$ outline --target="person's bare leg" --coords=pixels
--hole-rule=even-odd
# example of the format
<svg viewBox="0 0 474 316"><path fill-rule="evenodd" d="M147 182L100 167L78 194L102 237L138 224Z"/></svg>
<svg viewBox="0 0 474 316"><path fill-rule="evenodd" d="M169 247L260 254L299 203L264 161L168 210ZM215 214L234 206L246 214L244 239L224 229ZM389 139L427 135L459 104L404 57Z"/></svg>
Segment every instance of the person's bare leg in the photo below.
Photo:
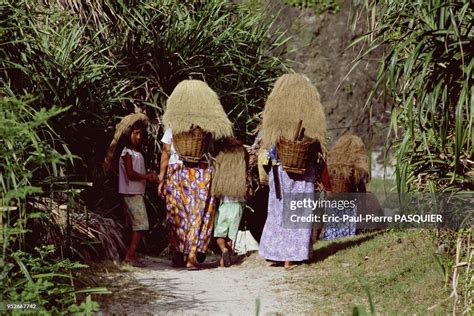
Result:
<svg viewBox="0 0 474 316"><path fill-rule="evenodd" d="M226 243L227 249L232 252L233 248L232 247L232 240L230 239L228 239Z"/></svg>
<svg viewBox="0 0 474 316"><path fill-rule="evenodd" d="M291 270L297 266L294 262L290 261L285 261L284 266L285 269L287 270Z"/></svg>
<svg viewBox="0 0 474 316"><path fill-rule="evenodd" d="M220 249L222 253L223 254L228 251L228 249L224 238L218 238L217 237L216 242ZM224 264L223 257L221 257L220 262L220 266L222 267L226 266Z"/></svg>
<svg viewBox="0 0 474 316"><path fill-rule="evenodd" d="M188 268L197 268L197 261L195 252L190 252L187 257L187 261L186 266Z"/></svg>
<svg viewBox="0 0 474 316"><path fill-rule="evenodd" d="M132 234L132 238L130 244L128 248L127 253L125 260L128 261L134 261L137 259L136 256L136 250L141 239L141 237L142 235L140 231L133 231Z"/></svg>

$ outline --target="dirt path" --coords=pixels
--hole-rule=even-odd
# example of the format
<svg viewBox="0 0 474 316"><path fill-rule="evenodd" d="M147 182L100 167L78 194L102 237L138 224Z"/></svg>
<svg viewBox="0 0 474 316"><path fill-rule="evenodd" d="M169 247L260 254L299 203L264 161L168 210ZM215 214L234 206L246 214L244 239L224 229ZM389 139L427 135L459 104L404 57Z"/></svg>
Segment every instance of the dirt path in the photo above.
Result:
<svg viewBox="0 0 474 316"><path fill-rule="evenodd" d="M146 268L138 268L128 274L134 283L147 289L147 301L140 304L128 304L128 299L115 303L111 306L107 306L107 311L103 314L132 314L136 315L155 314L192 315L206 313L213 315L256 315L257 299L260 298L260 315L291 314L303 314L307 305L293 290L285 281L285 277L298 273L298 269L286 271L281 267L269 267L266 262L254 253L239 264L228 268L216 268L216 258L208 258L206 262L209 268L199 271L188 271L181 269L172 268L168 260L147 257L146 261L150 265Z"/></svg>

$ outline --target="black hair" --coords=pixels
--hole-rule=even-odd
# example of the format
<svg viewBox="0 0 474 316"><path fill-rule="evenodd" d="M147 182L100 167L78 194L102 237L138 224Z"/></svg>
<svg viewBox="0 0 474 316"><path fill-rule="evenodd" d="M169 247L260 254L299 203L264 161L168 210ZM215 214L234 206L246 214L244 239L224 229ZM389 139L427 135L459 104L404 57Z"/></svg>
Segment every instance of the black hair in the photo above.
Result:
<svg viewBox="0 0 474 316"><path fill-rule="evenodd" d="M146 125L143 120L139 120L132 125L127 128L123 134L121 138L121 147L126 146L124 147L130 148L132 147L131 142L131 135L134 130L140 129L142 132L142 140L138 146L139 151L141 149L142 145L145 140L147 136L147 130Z"/></svg>

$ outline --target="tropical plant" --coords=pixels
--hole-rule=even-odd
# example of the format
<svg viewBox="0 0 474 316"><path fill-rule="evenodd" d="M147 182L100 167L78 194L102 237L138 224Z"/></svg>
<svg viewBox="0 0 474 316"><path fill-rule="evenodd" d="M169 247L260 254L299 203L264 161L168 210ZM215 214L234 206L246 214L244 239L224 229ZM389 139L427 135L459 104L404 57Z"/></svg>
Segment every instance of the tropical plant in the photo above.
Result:
<svg viewBox="0 0 474 316"><path fill-rule="evenodd" d="M74 271L88 266L79 263L71 262L67 259L53 260L49 257L55 252L54 246L43 246L34 250L33 254L21 251L15 251L10 255L14 259L14 263L8 262L4 268L8 273L8 277L4 279L5 283L2 289L2 302L8 302L1 309L10 309L7 305L22 303L28 303L34 305L33 311L42 313L46 312L54 314L81 313L89 314L98 311L99 307L97 303L91 300L91 294L108 294L107 288L88 288L76 289L75 285L78 281L74 278L73 273ZM86 299L80 304L78 304L77 296L85 294L87 294Z"/></svg>
<svg viewBox="0 0 474 316"><path fill-rule="evenodd" d="M370 32L360 38L355 42L368 41L370 47L359 57L359 62L372 51L383 48L385 52L371 97L375 97L380 90L393 101L391 135L396 136L392 147L397 154L396 178L399 190L403 192L415 190L436 192L443 191L454 191L473 188L473 176L470 172L474 167L474 132L473 128L474 92L473 84L474 74L474 37L473 28L474 11L470 1L451 1L432 0L424 2L392 1L373 2L369 1L353 1L374 12Z"/></svg>
<svg viewBox="0 0 474 316"><path fill-rule="evenodd" d="M353 0L355 7L364 9L355 12L354 17L360 18L366 12L369 31L354 42L367 44L354 66L375 50L384 51L374 88L368 102L380 94L393 103L391 126L388 145L396 158L396 179L399 192L453 192L474 190L474 132L473 128L474 108L474 8L470 1L446 1L440 0L418 1L387 1ZM465 246L472 239L473 229L461 227L460 231L439 230L437 235L439 245L454 245L447 251L454 254L452 265L453 310L456 311L460 303L464 313L469 313L473 303L469 291L472 286L472 269L460 258L465 258L468 262L472 260L472 250ZM470 216L464 222L469 224L472 217L472 211L463 215Z"/></svg>
<svg viewBox="0 0 474 316"><path fill-rule="evenodd" d="M65 111L48 121L72 153L81 159L66 166L69 180L93 182L93 187L85 190L81 195L90 210L108 217L119 217L120 210L116 176L102 173L102 163L108 143L112 138L114 127L121 117L138 109L143 110L153 121L150 140L146 144L145 157L148 168L158 168L160 148L158 140L160 131L157 118L163 113L167 97L181 80L191 78L205 80L218 93L239 137L247 143L253 142L254 132L259 121L258 117L271 83L286 69L282 46L287 38L272 27L272 21L264 18L260 7L251 7L222 0L199 2L178 2L169 0L112 2L108 1L67 1L7 0L0 8L1 43L0 48L0 65L2 78L16 94L28 93L36 98L32 106L36 109L50 109L54 104ZM155 189L151 188L146 201L152 226L159 230L158 236L163 234L161 222L165 212L155 193Z"/></svg>
<svg viewBox="0 0 474 316"><path fill-rule="evenodd" d="M43 192L43 188L48 188L50 183L61 176L66 161L74 158L69 152L66 146L62 147L65 153L58 152L51 144L55 142L58 147L64 145L48 124L51 118L67 110L54 107L37 111L30 104L36 100L27 96L20 98L15 97L6 85L1 89L0 110L0 185L0 237L1 245L0 298L2 310L8 309L8 304L29 303L34 304L35 310L65 313L70 308L75 311L98 310L89 296L87 300L88 304L78 306L77 293L93 294L107 293L101 288L76 290L72 271L85 266L63 259L53 261L51 256L55 251L54 245L31 249L42 240L29 243L24 242L33 233L29 224L36 220L45 220L51 217L51 213L28 203Z"/></svg>

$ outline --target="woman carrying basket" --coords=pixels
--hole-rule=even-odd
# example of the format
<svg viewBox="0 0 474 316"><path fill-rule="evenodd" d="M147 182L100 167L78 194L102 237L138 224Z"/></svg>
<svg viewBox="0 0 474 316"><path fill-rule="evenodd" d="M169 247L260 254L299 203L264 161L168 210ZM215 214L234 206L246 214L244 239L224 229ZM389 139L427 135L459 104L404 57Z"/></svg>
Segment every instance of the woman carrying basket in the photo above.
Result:
<svg viewBox="0 0 474 316"><path fill-rule="evenodd" d="M355 135L347 134L340 137L328 155L328 167L333 190L334 193L349 193L353 198L353 193L366 193L366 183L368 180L368 155L364 144L361 138ZM326 223L324 229L324 240L331 240L343 237L352 236L356 234L356 221L342 221L337 223ZM340 217L347 216L355 218L359 210L355 207L350 207L341 210L335 209L327 209L329 215L336 215ZM364 200L367 195L363 194L357 196L358 201Z"/></svg>
<svg viewBox="0 0 474 316"><path fill-rule="evenodd" d="M163 117L165 128L165 133L162 139L163 144L159 180L159 194L166 197L167 211L167 220L170 236L170 244L175 253L172 264L180 266L183 261L183 256L187 256L186 260L186 267L190 270L198 269L196 263L197 253L206 253L212 233L215 211L214 201L210 193L211 180L213 175L213 171L208 154L214 141L221 138L233 136L232 125L224 111L217 95L205 82L197 80L185 80L177 85L167 102L167 107Z"/></svg>
<svg viewBox="0 0 474 316"><path fill-rule="evenodd" d="M263 114L262 127L262 148L269 148L269 155L272 165L269 175L269 192L268 215L262 235L259 248L259 254L268 260L278 262L284 262L285 269L289 270L296 267L295 263L310 259L312 251L312 226L292 228L288 226L288 219L283 199L290 194L297 194L306 193L310 198L315 191L330 190L327 169L323 158L326 133L325 115L321 105L319 93L306 76L299 74L285 74L278 79L266 102ZM282 154L288 154L288 147L284 147L283 141L301 146L307 146L307 152L303 154L303 160L298 162L303 167L293 168L283 165Z"/></svg>

